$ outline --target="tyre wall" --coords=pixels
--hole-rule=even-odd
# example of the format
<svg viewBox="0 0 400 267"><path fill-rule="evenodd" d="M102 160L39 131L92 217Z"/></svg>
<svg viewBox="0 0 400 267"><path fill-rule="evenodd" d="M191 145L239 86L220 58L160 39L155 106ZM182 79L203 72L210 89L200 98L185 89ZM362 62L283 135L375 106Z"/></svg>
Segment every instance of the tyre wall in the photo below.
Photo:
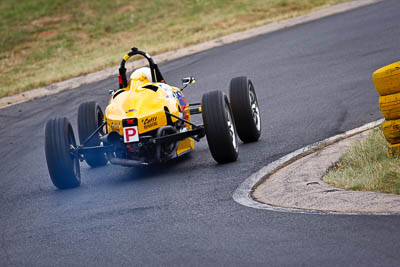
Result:
<svg viewBox="0 0 400 267"><path fill-rule="evenodd" d="M373 72L373 81L376 89L380 96L379 99L379 103L380 109L385 119L382 125L382 129L385 137L389 144L388 147L388 152L391 157L396 156L394 155L400 156L400 62L397 62L381 68Z"/></svg>

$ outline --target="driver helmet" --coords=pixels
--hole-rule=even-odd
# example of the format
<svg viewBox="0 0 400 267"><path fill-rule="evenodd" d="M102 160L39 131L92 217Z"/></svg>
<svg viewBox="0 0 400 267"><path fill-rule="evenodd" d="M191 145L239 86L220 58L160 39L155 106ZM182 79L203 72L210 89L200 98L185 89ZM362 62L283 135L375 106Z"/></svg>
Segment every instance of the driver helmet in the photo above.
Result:
<svg viewBox="0 0 400 267"><path fill-rule="evenodd" d="M136 70L131 74L130 79L141 80L139 81L146 82L152 82L152 80L151 71L149 67L143 67Z"/></svg>

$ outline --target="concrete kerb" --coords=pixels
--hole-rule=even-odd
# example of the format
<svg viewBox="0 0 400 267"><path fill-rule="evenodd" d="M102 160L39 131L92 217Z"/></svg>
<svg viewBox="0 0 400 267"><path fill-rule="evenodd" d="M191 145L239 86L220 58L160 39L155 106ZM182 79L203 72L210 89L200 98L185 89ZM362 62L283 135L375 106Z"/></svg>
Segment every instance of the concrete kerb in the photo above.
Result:
<svg viewBox="0 0 400 267"><path fill-rule="evenodd" d="M363 6L378 2L383 0L356 0L349 2L340 4L301 16L285 20L272 23L265 25L241 32L235 33L219 38L199 44L194 45L184 48L156 55L154 59L156 63L161 63L200 52L216 47L276 31L296 25L308 22L332 15L348 11ZM54 94L67 90L78 88L80 85L87 84L117 75L118 67L113 67L104 70L63 81L45 87L32 90L12 96L0 98L0 109L24 102L32 99ZM146 65L146 60L140 60L135 62L129 62L125 65L128 71L132 70Z"/></svg>
<svg viewBox="0 0 400 267"><path fill-rule="evenodd" d="M328 161L332 158L330 154L322 155L325 151L336 147L342 142L348 142L347 147L349 147L351 143L350 139L366 134L366 132L380 125L383 120L379 120L313 144L295 151L264 167L246 179L236 190L233 195L233 199L238 203L253 208L275 211L285 212L315 214L364 215L387 215L400 214L400 196L395 195L370 192L350 191L339 189L324 183L321 179L323 175L334 162L338 160L339 156L343 153L343 147L339 148L333 161ZM325 165L317 171L306 169L312 167L313 161L322 156L326 156L323 160ZM326 197L328 192L332 192L336 193L327 204L320 209L320 203L326 202ZM378 208L383 206L389 202L388 209L376 210L368 207L372 202L372 205L381 204ZM362 200L363 208L352 203L352 199L359 202ZM315 189L308 186L316 183L319 187ZM300 161L309 157L308 164ZM359 196L369 196L367 200ZM343 200L343 195L350 198ZM312 174L307 178L307 172ZM291 167L292 170L284 172ZM254 196L256 188L258 192ZM266 193L268 197L263 198ZM269 180L275 180L273 183Z"/></svg>

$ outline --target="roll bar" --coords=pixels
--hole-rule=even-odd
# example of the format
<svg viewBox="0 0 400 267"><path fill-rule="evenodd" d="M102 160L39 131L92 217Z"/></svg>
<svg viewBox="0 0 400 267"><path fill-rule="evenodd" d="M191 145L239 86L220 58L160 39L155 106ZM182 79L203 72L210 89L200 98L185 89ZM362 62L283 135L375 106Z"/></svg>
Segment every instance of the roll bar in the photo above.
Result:
<svg viewBox="0 0 400 267"><path fill-rule="evenodd" d="M165 81L158 67L154 62L150 55L147 53L142 51L135 47L133 47L130 52L125 55L122 60L120 65L119 72L119 88L121 89L127 87L128 83L126 72L125 64L127 60L131 57L136 55L140 55L146 58L148 61L151 72L153 82L160 82L165 83Z"/></svg>

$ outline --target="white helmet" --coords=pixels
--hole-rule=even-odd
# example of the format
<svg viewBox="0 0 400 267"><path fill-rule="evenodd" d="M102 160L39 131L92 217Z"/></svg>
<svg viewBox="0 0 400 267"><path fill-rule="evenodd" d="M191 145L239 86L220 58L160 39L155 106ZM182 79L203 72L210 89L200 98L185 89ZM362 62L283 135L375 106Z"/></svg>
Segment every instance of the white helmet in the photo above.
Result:
<svg viewBox="0 0 400 267"><path fill-rule="evenodd" d="M131 74L130 79L139 79L143 81L146 79L150 82L152 82L152 80L151 71L149 67L143 67L136 70Z"/></svg>

